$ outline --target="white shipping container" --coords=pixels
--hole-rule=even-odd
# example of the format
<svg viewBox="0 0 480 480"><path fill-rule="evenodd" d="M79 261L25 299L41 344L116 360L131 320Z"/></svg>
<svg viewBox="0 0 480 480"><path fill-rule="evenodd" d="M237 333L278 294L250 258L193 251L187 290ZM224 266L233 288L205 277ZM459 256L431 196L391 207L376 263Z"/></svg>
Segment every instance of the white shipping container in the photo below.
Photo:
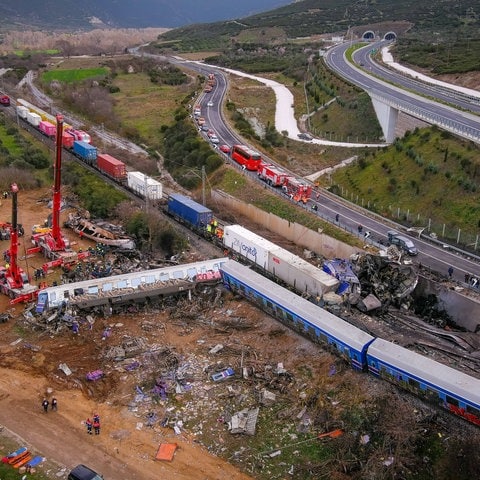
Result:
<svg viewBox="0 0 480 480"><path fill-rule="evenodd" d="M127 172L127 181L128 187L140 195L145 198L146 197L145 192L146 190L148 193L148 199L153 200L159 200L162 198L163 190L161 183L147 176L141 172L136 171L132 172Z"/></svg>
<svg viewBox="0 0 480 480"><path fill-rule="evenodd" d="M20 118L26 119L29 112L29 110L27 107L20 105L16 108L17 113Z"/></svg>
<svg viewBox="0 0 480 480"><path fill-rule="evenodd" d="M262 237L250 231L239 225L230 225L225 227L224 232L224 244L226 247L231 249L248 260L265 269L268 267L268 252L279 248L276 245Z"/></svg>
<svg viewBox="0 0 480 480"><path fill-rule="evenodd" d="M285 282L293 287L301 294L307 294L316 297L321 296L325 293L336 290L339 284L337 279L298 256L278 246L277 249L269 251L269 256L268 271Z"/></svg>
<svg viewBox="0 0 480 480"><path fill-rule="evenodd" d="M42 120L41 116L36 113L32 112L29 111L26 118L27 122L31 124L33 126L38 127L40 123Z"/></svg>

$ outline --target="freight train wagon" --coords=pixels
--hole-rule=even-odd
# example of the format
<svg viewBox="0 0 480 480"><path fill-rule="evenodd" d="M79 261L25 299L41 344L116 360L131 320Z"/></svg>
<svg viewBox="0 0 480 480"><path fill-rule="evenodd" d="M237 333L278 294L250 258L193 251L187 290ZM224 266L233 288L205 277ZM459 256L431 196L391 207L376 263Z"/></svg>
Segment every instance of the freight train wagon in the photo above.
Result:
<svg viewBox="0 0 480 480"><path fill-rule="evenodd" d="M314 298L321 297L328 292L335 291L339 285L339 280L311 264L300 257L254 233L239 225L229 225L224 227L223 243L225 247L251 262L267 272L272 276L284 282L301 294L305 294Z"/></svg>
<svg viewBox="0 0 480 480"><path fill-rule="evenodd" d="M163 190L162 183L159 182L147 176L141 172L135 171L128 171L127 174L127 184L128 188L141 197L146 198L150 200L162 200Z"/></svg>

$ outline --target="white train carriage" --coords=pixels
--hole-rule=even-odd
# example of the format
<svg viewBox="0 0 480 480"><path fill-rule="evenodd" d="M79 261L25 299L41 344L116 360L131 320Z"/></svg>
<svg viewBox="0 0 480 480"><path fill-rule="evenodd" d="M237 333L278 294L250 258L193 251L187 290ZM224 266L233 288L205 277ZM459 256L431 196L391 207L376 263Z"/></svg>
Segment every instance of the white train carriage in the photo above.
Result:
<svg viewBox="0 0 480 480"><path fill-rule="evenodd" d="M299 293L315 298L320 297L325 293L336 290L339 285L339 280L311 264L300 257L239 225L229 225L224 228L223 242L225 247L235 252L247 260L253 263L275 277L289 285Z"/></svg>
<svg viewBox="0 0 480 480"><path fill-rule="evenodd" d="M464 418L470 422L480 426L480 380L449 367L417 353L385 340L378 338L369 346L367 354L368 369L370 373L396 384L404 389L409 390L428 401L435 403L455 414Z"/></svg>
<svg viewBox="0 0 480 480"><path fill-rule="evenodd" d="M147 299L191 289L198 283L217 281L221 280L220 266L229 261L227 257L193 263L137 272L126 274L82 281L74 283L64 284L47 288L40 291L37 300L36 311L40 313L65 306L76 306L80 308L88 308L116 304L124 304L130 302L143 301Z"/></svg>
<svg viewBox="0 0 480 480"><path fill-rule="evenodd" d="M234 261L222 264L221 269L224 285L229 289L240 294L272 316L276 318L289 327L317 342L327 345L330 349L348 360L353 368L357 370L363 370L366 366L366 352L369 344L373 341L374 337L350 324L303 298L258 274L247 267Z"/></svg>

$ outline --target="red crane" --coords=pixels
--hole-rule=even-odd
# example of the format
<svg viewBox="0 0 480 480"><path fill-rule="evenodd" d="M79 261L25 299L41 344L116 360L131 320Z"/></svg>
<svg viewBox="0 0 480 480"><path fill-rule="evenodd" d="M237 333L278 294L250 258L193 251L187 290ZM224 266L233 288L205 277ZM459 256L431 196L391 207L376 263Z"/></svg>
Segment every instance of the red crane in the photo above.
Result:
<svg viewBox="0 0 480 480"><path fill-rule="evenodd" d="M57 113L56 118L57 123L56 134L56 158L54 168L54 186L53 195L52 218L52 229L51 234L55 243L55 251L64 251L67 245L64 238L61 233L60 224L61 196L61 173L62 153L63 143L62 145L63 131L63 116Z"/></svg>
<svg viewBox="0 0 480 480"><path fill-rule="evenodd" d="M18 256L18 223L17 218L18 200L17 202L18 187L15 183L11 185L12 203L12 220L10 230L10 248L6 255L7 267L0 270L0 287L3 293L7 295L11 298L11 303L17 303L23 301L29 301L36 297L38 291L38 287L30 284L28 276L19 266L17 262Z"/></svg>
<svg viewBox="0 0 480 480"><path fill-rule="evenodd" d="M10 231L10 248L8 251L9 261L9 265L6 271L6 278L10 288L15 289L22 288L24 282L22 276L23 271L19 267L17 262L18 254L18 228L17 215L18 199L17 201L18 187L15 183L11 185L12 203L12 221Z"/></svg>
<svg viewBox="0 0 480 480"><path fill-rule="evenodd" d="M54 184L53 191L52 214L51 227L50 231L34 234L32 237L36 247L29 249L27 253L33 253L37 251L43 250L44 254L51 258L55 257L57 253L65 252L69 246L68 242L63 236L60 227L61 193L61 176L63 125L63 116L57 113L56 118L57 123L56 128L56 155L54 167Z"/></svg>

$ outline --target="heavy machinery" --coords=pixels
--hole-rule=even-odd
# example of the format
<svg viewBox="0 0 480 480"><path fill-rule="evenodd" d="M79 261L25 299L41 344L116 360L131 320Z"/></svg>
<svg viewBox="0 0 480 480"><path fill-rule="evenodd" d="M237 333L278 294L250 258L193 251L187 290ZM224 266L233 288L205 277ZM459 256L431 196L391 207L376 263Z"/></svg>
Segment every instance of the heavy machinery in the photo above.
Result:
<svg viewBox="0 0 480 480"><path fill-rule="evenodd" d="M59 256L61 252L65 252L69 247L69 243L67 239L63 237L60 227L61 193L61 170L62 148L63 116L57 113L56 119L57 123L56 134L56 158L54 168L54 183L52 208L51 227L40 231L32 235L32 242L36 248L29 249L28 253L33 253L40 250L47 258L54 259Z"/></svg>
<svg viewBox="0 0 480 480"><path fill-rule="evenodd" d="M88 256L88 252L77 253L70 249L70 245L68 239L63 236L60 226L61 196L61 173L63 138L63 116L60 114L56 114L56 155L54 169L54 182L51 221L49 227L34 226L32 233L32 242L35 246L27 251L28 254L42 252L50 261L43 266L43 270L46 271L51 267L60 266L64 264L71 264Z"/></svg>
<svg viewBox="0 0 480 480"><path fill-rule="evenodd" d="M18 239L19 235L18 231L17 212L18 200L17 202L18 186L13 183L11 187L12 205L12 220L10 230L10 249L4 253L5 266L0 267L0 291L11 298L11 304L34 300L38 293L38 287L34 285L30 284L28 276L19 266L17 262L18 254Z"/></svg>

